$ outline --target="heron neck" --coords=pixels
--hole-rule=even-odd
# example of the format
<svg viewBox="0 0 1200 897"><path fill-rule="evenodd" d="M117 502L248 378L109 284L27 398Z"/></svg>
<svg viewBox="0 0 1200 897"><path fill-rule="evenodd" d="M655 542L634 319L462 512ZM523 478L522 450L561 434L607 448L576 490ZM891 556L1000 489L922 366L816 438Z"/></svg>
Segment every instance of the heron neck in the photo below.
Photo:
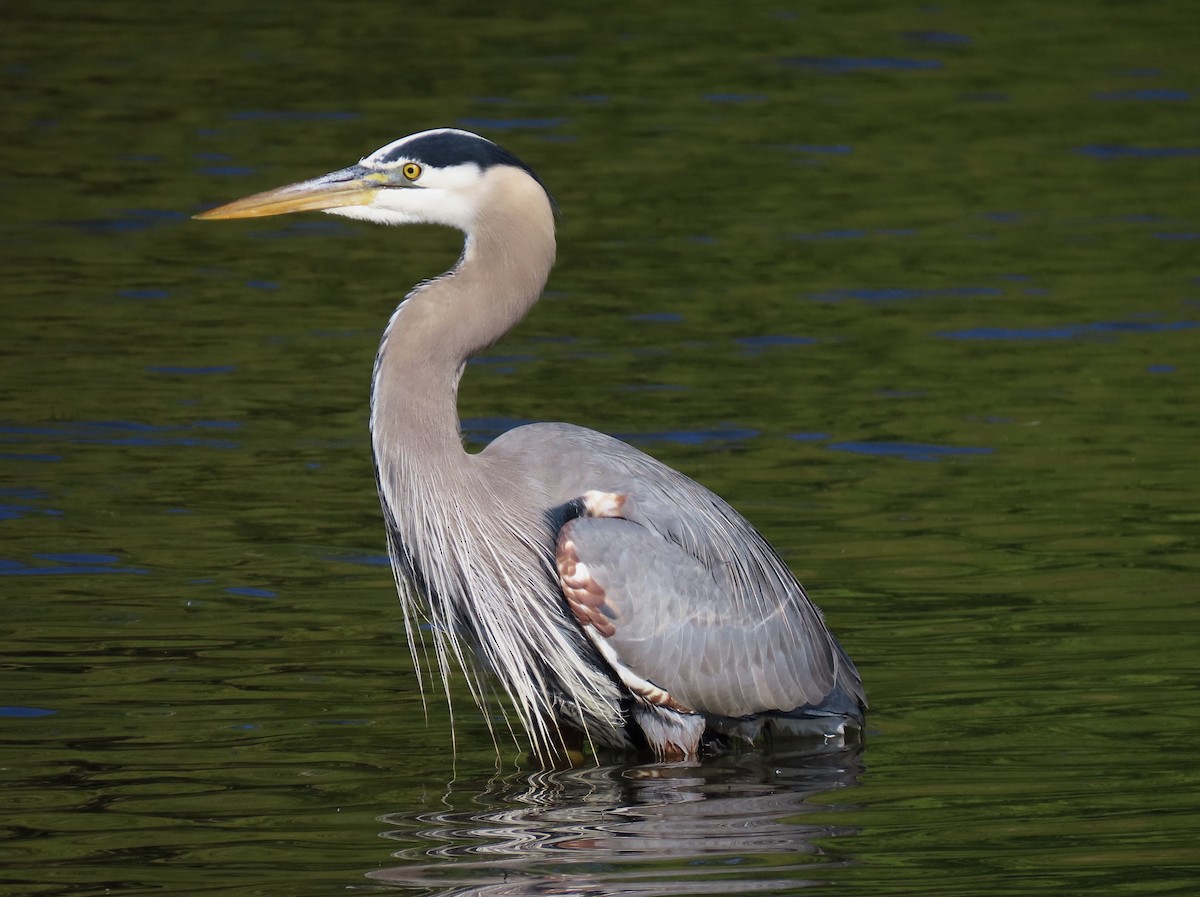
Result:
<svg viewBox="0 0 1200 897"><path fill-rule="evenodd" d="M546 227L530 228L527 218L506 221L503 215L479 224L467 237L462 257L452 271L415 289L396 310L380 344L373 385L372 432L376 456L395 451L409 456L406 467L469 458L462 448L457 406L457 387L466 361L494 343L525 316L539 297L554 260L555 248L552 217L547 214Z"/></svg>

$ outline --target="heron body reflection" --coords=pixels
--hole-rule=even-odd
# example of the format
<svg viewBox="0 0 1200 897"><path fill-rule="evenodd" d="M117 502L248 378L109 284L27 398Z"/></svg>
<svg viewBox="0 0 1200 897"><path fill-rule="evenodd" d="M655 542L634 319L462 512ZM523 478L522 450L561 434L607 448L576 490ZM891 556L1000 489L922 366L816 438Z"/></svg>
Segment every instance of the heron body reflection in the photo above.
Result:
<svg viewBox="0 0 1200 897"><path fill-rule="evenodd" d="M537 174L513 155L475 133L440 128L396 140L345 169L230 203L196 217L238 219L313 210L384 224L432 223L457 228L466 235L462 256L449 272L415 287L395 310L384 332L374 366L370 427L378 489L410 646L418 656L423 621L433 633L436 669L448 689L452 668L462 667L475 700L483 707L486 689L473 657L496 676L538 754L550 759L585 740L595 746L649 750L661 758L695 757L709 743L779 731L839 738L861 729L866 699L858 673L795 577L754 527L716 494L637 449L593 430L562 423L531 424L504 433L476 455L463 450L456 404L457 388L466 361L498 340L534 307L551 269L556 251L553 201Z"/></svg>
<svg viewBox="0 0 1200 897"><path fill-rule="evenodd" d="M603 766L461 780L417 814L406 808L382 817L385 838L395 846L394 861L368 872L367 878L382 884L424 889L437 897L542 897L553 895L795 894L806 885L821 884L832 869L846 862L852 844L837 840L856 833L844 814L862 773L861 744L846 749L793 753L758 751L724 755L704 762Z"/></svg>

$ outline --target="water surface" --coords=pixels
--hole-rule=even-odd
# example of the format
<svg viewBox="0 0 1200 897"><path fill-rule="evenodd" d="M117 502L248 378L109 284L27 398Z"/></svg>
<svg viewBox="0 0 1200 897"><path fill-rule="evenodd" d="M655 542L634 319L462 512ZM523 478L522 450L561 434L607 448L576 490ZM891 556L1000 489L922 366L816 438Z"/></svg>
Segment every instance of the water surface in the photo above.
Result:
<svg viewBox="0 0 1200 897"><path fill-rule="evenodd" d="M1200 488L1196 475L1200 329L1195 105L1200 94L1193 7L1065 3L680 6L679 10L515 3L485 16L469 5L281 4L64 3L0 13L4 278L0 278L0 678L1 892L24 895L180 893L304 895L375 889L446 895L782 893L961 894L1191 894L1197 877ZM537 772L456 692L453 732L443 699L421 701L386 567L366 434L366 386L380 327L409 286L454 262L459 238L436 229L379 229L317 216L220 225L190 221L201 207L342 166L400 135L440 124L479 129L537 168L562 206L559 265L533 316L466 373L460 405L471 447L527 420L569 420L617 434L714 487L762 528L805 583L861 669L873 708L862 752L806 754L787 745L682 766L608 757L577 771Z"/></svg>

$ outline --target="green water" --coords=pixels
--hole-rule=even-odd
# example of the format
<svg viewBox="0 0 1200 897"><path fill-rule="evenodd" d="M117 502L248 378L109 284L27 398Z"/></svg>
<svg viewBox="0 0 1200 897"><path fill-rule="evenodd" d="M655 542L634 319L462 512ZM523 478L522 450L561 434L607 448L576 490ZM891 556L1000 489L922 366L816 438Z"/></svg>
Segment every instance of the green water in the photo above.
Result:
<svg viewBox="0 0 1200 897"><path fill-rule="evenodd" d="M443 895L775 893L960 894L1192 894L1200 877L1199 498L1196 406L1200 380L1199 15L1191 3L756 4L504 4L57 3L0 10L0 247L0 833L0 893L18 895L150 894L297 895L380 889ZM386 566L365 430L367 383L379 329L409 286L455 260L459 238L434 229L374 229L318 216L215 225L188 216L217 202L340 167L398 136L438 124L475 128L537 168L563 208L558 269L533 316L466 374L460 407L474 445L519 421L562 418L622 435L716 489L760 526L804 581L862 671L872 705L865 751L822 758L756 752L689 766L613 765L540 775L521 770L462 697L455 708L455 751L444 702L421 706Z"/></svg>

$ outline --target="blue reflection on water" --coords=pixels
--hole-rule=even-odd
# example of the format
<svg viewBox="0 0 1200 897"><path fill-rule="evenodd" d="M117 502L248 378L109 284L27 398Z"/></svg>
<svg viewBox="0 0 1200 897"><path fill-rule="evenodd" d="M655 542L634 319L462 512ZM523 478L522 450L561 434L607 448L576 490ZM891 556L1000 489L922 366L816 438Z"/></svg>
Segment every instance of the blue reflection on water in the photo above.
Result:
<svg viewBox="0 0 1200 897"><path fill-rule="evenodd" d="M734 341L748 354L754 355L759 354L766 349L778 347L808 345L816 344L818 340L811 337L807 337L784 335L763 335L759 336L738 338Z"/></svg>
<svg viewBox="0 0 1200 897"><path fill-rule="evenodd" d="M49 496L45 491L37 487L21 486L0 488L0 497L7 498L13 498L28 501L35 501L44 500Z"/></svg>
<svg viewBox="0 0 1200 897"><path fill-rule="evenodd" d="M1180 158L1200 156L1200 146L1158 147L1123 145L1095 144L1076 148L1077 153L1106 161L1129 158L1152 159Z"/></svg>
<svg viewBox="0 0 1200 897"><path fill-rule="evenodd" d="M41 508L23 504L0 504L0 521L15 520L37 514L48 516L63 516L63 512L59 509Z"/></svg>
<svg viewBox="0 0 1200 897"><path fill-rule="evenodd" d="M170 290L158 288L144 288L142 289L125 289L117 291L117 295L124 298L143 300L153 300L169 298L171 294Z"/></svg>
<svg viewBox="0 0 1200 897"><path fill-rule="evenodd" d="M850 155L853 151L853 146L846 144L814 145L813 144L787 144L782 146L783 149L800 153L839 155Z"/></svg>
<svg viewBox="0 0 1200 897"><path fill-rule="evenodd" d="M967 35L956 33L932 30L907 31L902 36L909 42L928 45L966 45L972 43L972 38Z"/></svg>
<svg viewBox="0 0 1200 897"><path fill-rule="evenodd" d="M1179 102L1191 100L1191 95L1187 90L1171 89L1131 89L1096 93L1092 95L1094 99L1105 101L1119 101L1152 102L1158 101Z"/></svg>
<svg viewBox="0 0 1200 897"><path fill-rule="evenodd" d="M829 444L826 448L836 451L842 451L875 456L885 456L896 457L911 461L930 462L951 456L991 454L993 450L988 447L970 447L898 442L872 442L845 441Z"/></svg>
<svg viewBox="0 0 1200 897"><path fill-rule="evenodd" d="M641 445L665 442L686 445L700 445L716 442L745 441L756 438L759 434L758 430L723 425L713 429L655 431L645 432L633 432L615 435L619 438L634 445Z"/></svg>
<svg viewBox="0 0 1200 897"><path fill-rule="evenodd" d="M48 563L35 566L24 562L4 558L0 558L0 576L108 574L114 573L143 575L148 574L148 570L117 565L119 558L114 555L79 553L57 553L53 554L34 554L34 559Z"/></svg>
<svg viewBox="0 0 1200 897"><path fill-rule="evenodd" d="M204 166L197 169L198 174L216 177L244 177L257 173L258 168L254 166L236 165L214 165L210 166Z"/></svg>
<svg viewBox="0 0 1200 897"><path fill-rule="evenodd" d="M21 706L0 706L0 717L11 718L37 718L56 714L58 711L52 709Z"/></svg>
<svg viewBox="0 0 1200 897"><path fill-rule="evenodd" d="M691 388L680 384L664 383L642 383L640 384L628 384L621 387L621 391L628 392L687 392Z"/></svg>
<svg viewBox="0 0 1200 897"><path fill-rule="evenodd" d="M226 593L244 597L267 598L273 598L277 597L277 593L272 590L256 587L230 587L225 589Z"/></svg>
<svg viewBox="0 0 1200 897"><path fill-rule="evenodd" d="M174 210L132 208L114 210L113 217L100 219L64 220L56 222L57 225L73 228L94 235L108 235L116 233L136 232L183 220L187 217L184 213Z"/></svg>
<svg viewBox="0 0 1200 897"><path fill-rule="evenodd" d="M390 562L386 554L380 554L378 555L366 555L352 556L330 557L326 559L335 562L359 565L376 566L388 566Z"/></svg>
<svg viewBox="0 0 1200 897"><path fill-rule="evenodd" d="M870 302L886 302L933 298L967 298L1003 296L1003 290L995 287L966 287L916 288L851 288L831 290L808 294L808 298L820 301L839 302L849 299Z"/></svg>
<svg viewBox="0 0 1200 897"><path fill-rule="evenodd" d="M1188 330L1200 327L1200 322L1186 320L1167 322L1141 321L1120 321L1067 324L1041 328L1021 328L983 327L937 332L938 337L963 340L1053 340L1074 339L1082 336L1119 333L1143 333Z"/></svg>
<svg viewBox="0 0 1200 897"><path fill-rule="evenodd" d="M534 355L489 355L473 357L466 363L470 366L489 368L493 373L506 374L515 373L519 365L537 360Z"/></svg>
<svg viewBox="0 0 1200 897"><path fill-rule="evenodd" d="M0 424L0 442L11 442L48 439L76 444L100 444L134 446L158 446L169 445L196 446L234 450L239 444L229 440L183 435L192 431L213 429L230 430L239 428L241 423L228 421L200 420L187 425L173 426L161 426L129 421L83 421L60 424L27 425L11 424ZM56 460L56 456L36 456Z"/></svg>
<svg viewBox="0 0 1200 897"><path fill-rule="evenodd" d="M528 419L524 419L501 416L463 417L459 424L464 438L471 443L484 443L489 442L506 431L532 422Z"/></svg>
<svg viewBox="0 0 1200 897"><path fill-rule="evenodd" d="M799 56L785 58L780 61L787 65L827 73L842 73L883 70L896 71L931 70L943 68L943 64L941 60L888 57L821 57Z"/></svg>

